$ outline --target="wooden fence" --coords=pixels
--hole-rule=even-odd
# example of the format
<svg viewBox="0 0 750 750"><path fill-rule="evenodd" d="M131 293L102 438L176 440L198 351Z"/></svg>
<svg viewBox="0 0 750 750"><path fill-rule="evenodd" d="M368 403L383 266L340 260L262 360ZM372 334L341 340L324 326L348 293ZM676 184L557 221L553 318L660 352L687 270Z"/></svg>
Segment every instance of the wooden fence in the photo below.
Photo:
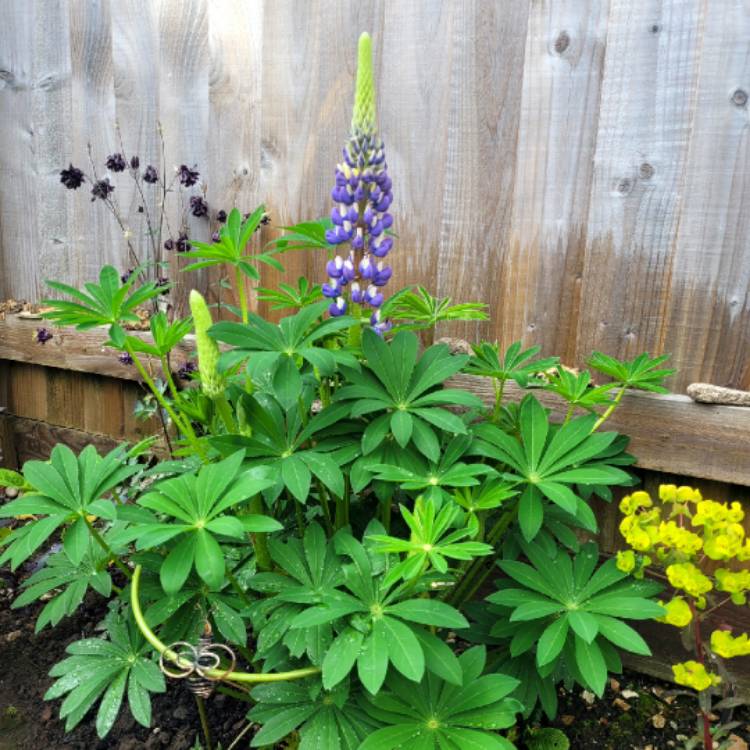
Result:
<svg viewBox="0 0 750 750"><path fill-rule="evenodd" d="M0 297L40 301L50 278L77 284L92 279L105 262L124 270L131 265L122 232L99 203L89 203L88 189L67 192L59 183L59 170L70 163L89 168L88 147L96 164L122 148L148 162L197 165L211 212L237 205L246 211L264 202L273 221L257 241L270 240L282 225L328 213L333 171L348 129L359 31L370 30L375 44L379 120L394 184L394 287L419 282L436 294L489 303L491 320L444 329L454 335L538 344L570 365L581 365L594 348L620 357L671 351L678 373L669 383L677 395L694 380L750 389L750 54L750 5L744 0L140 0L0 0ZM51 444L134 440L154 429L131 416L140 389L127 369L103 351L97 335L60 332L46 346L31 344L34 322L0 321L0 441L7 463L47 454ZM631 434L647 487L685 474L714 498L750 500L750 410L696 406L679 395L656 401L626 400L618 427ZM218 276L204 271L185 278L174 255L151 246L137 208L143 201L119 174L115 194L142 259L169 261L174 307L183 312L190 285L216 296ZM322 278L324 257L298 253L286 257L287 278ZM603 548L616 548L616 512L601 510ZM206 219L191 219L190 236L206 239L214 227ZM272 286L281 276L269 270L262 282Z"/></svg>
<svg viewBox="0 0 750 750"><path fill-rule="evenodd" d="M490 303L491 321L456 327L455 334L539 343L571 364L580 363L594 348L625 357L642 351L674 353L676 391L697 380L750 388L750 212L750 121L748 117L750 6L743 0L413 0L31 0L6 3L0 34L0 297L40 299L47 277L78 283L93 277L102 263L129 266L121 233L101 206L59 185L58 171L70 162L88 167L87 142L98 165L119 146L114 124L118 122L126 150L147 162L159 157L158 123L164 131L167 164L198 164L212 209L266 203L276 225L326 214L334 166L349 124L358 32L369 29L375 42L381 132L385 139L395 193L394 286L420 281L437 294ZM323 257L288 257L288 275L322 276ZM175 303L182 308L188 283L205 288L213 279L208 273L180 280ZM135 210L137 198L120 174L115 181L120 205ZM134 221L132 230L143 257L150 256L144 228ZM193 221L193 236L209 234L205 220Z"/></svg>

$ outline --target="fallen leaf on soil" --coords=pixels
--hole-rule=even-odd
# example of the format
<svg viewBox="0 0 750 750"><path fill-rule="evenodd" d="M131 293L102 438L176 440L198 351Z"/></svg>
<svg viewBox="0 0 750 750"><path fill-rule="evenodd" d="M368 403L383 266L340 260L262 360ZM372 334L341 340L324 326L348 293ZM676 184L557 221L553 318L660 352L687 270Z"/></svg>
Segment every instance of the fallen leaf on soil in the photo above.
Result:
<svg viewBox="0 0 750 750"><path fill-rule="evenodd" d="M666 721L665 717L661 714L657 714L651 717L652 723L654 728L661 729L665 727Z"/></svg>
<svg viewBox="0 0 750 750"><path fill-rule="evenodd" d="M611 689L615 692L619 691L620 687L620 683L615 679L614 678L610 678L610 685Z"/></svg>
<svg viewBox="0 0 750 750"><path fill-rule="evenodd" d="M625 689L627 690L622 691L621 696L626 699L630 699L639 697L639 693L635 691L629 689Z"/></svg>
<svg viewBox="0 0 750 750"><path fill-rule="evenodd" d="M563 715L559 718L564 726L568 726L572 725L575 720L575 716L571 715Z"/></svg>
<svg viewBox="0 0 750 750"><path fill-rule="evenodd" d="M617 707L623 711L630 711L631 705L621 698L617 698L613 700L613 705Z"/></svg>

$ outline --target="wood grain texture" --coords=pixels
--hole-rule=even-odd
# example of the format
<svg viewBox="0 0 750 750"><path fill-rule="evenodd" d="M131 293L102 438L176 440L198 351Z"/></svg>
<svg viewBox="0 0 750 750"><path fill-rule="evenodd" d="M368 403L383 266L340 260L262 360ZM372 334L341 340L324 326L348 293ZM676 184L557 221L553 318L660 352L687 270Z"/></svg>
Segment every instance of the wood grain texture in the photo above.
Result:
<svg viewBox="0 0 750 750"><path fill-rule="evenodd" d="M700 48L706 4L699 0L685 2L611 0L606 42L607 46L601 90L596 148L587 227L587 244L581 292L585 305L579 317L577 339L579 363L596 348L621 357L632 357L643 351L661 351L662 323L670 304L669 284L674 258L674 239L679 226L692 123L696 107L696 87L700 66Z"/></svg>
<svg viewBox="0 0 750 750"><path fill-rule="evenodd" d="M132 265L121 230L100 203L89 203L90 184L75 192L60 187L57 172L71 160L90 172L87 143L100 175L106 155L119 149L118 123L126 153L161 163L157 123L164 129L167 173L180 163L197 164L212 213L235 202L245 212L264 200L277 226L328 213L333 171L348 130L358 32L367 28L374 38L379 120L394 183L394 286L418 282L458 300L481 299L492 306L489 323L453 326L450 333L537 344L577 365L595 348L626 357L643 350L673 352L679 371L671 383L677 392L696 379L747 388L750 383L750 270L747 211L750 71L746 44L750 11L745 0L728 0L717 13L703 0L522 0L512 3L373 0L96 0L29 0L5 5L0 35L0 297L43 297L44 279L54 276L77 285L92 278L105 261L123 270ZM183 313L190 286L216 297L219 273L204 271L187 278L177 271L184 261L172 256L173 307ZM143 201L124 175L111 175L120 209L160 208L152 192ZM320 281L324 262L321 254L288 256L286 281L303 274ZM140 258L164 255L149 239L142 215L133 212L127 226ZM216 224L189 216L187 224L194 237L207 238ZM184 212L172 205L166 235L179 233ZM259 245L279 231L267 227L254 241ZM281 277L269 270L262 281L274 285Z"/></svg>
<svg viewBox="0 0 750 750"><path fill-rule="evenodd" d="M646 469L745 485L750 485L750 463L747 458L750 447L750 411L742 407L715 406L695 403L689 397L673 394L663 395L629 391L624 396L620 405L607 422L608 427L632 438L628 449L638 460L638 466ZM465 388L477 394L488 404L494 403L494 392L491 380L468 375L459 375L450 380L451 384ZM566 412L566 405L557 395L535 390L534 394L543 405L552 410L552 418L562 422ZM509 382L506 386L507 399L518 402L528 392Z"/></svg>
<svg viewBox="0 0 750 750"><path fill-rule="evenodd" d="M136 368L120 362L116 351L104 346L108 337L105 327L82 332L72 327L57 327L53 329L53 338L44 344L36 343L35 334L42 321L25 319L14 316L10 316L0 322L0 359L44 365L48 367L100 374L124 380L139 380ZM172 353L171 361L172 369L177 371L194 349L193 337L187 337ZM141 332L129 332L148 341L149 334ZM160 369L157 363L151 363L152 372L158 374Z"/></svg>
<svg viewBox="0 0 750 750"><path fill-rule="evenodd" d="M505 345L522 336L526 344L540 345L544 352L558 354L566 363L575 361L586 238L586 228L593 172L609 10L609 3L596 1L575 3L539 2L531 3L526 48L510 231L507 242L507 254L501 264L502 292L492 311L499 340Z"/></svg>

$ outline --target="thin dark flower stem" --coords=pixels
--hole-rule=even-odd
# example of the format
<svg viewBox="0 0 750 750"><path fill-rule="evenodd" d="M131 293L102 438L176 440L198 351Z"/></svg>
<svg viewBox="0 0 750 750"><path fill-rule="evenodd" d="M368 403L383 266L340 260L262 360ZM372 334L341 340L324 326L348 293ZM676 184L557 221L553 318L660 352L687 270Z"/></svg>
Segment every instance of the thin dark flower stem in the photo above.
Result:
<svg viewBox="0 0 750 750"><path fill-rule="evenodd" d="M254 724L250 722L243 729L232 742L228 747L227 750L233 750L244 736L253 728Z"/></svg>
<svg viewBox="0 0 750 750"><path fill-rule="evenodd" d="M698 616L694 602L690 599L689 604L693 618L694 626L693 630L694 636L694 643L697 660L701 665L705 665L705 654L703 646L701 630L701 620ZM710 719L702 703L700 706L703 729L703 738L704 750L714 750L713 738L710 729Z"/></svg>
<svg viewBox="0 0 750 750"><path fill-rule="evenodd" d="M210 730L204 701L201 696L195 695L195 699L206 746L206 750L213 750Z"/></svg>

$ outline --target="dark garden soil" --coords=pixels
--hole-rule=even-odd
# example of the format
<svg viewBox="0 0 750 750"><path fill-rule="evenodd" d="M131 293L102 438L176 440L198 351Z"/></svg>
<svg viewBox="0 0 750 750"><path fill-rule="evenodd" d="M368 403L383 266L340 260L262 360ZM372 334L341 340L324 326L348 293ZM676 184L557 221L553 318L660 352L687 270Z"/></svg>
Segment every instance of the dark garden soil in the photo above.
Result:
<svg viewBox="0 0 750 750"><path fill-rule="evenodd" d="M39 605L12 611L9 604L16 595L19 582L28 572L20 571L15 575L3 570L0 574L0 750L132 750L165 748L171 750L190 750L200 730L193 698L183 683L171 682L167 693L156 697L153 704L153 726L149 730L137 724L125 709L110 734L103 742L97 738L92 714L68 735L57 715L60 701L48 703L42 699L52 680L46 675L52 665L64 657L64 648L72 641L91 635L104 613L101 598L90 597L73 617L65 620L52 630L47 629L35 636L33 630ZM561 694L559 715L553 726L560 728L569 737L571 750L661 750L682 748L695 727L695 700L668 685L637 674L627 673L611 682L602 701L582 691ZM216 693L207 702L208 715L215 742L226 748L245 726L246 704ZM731 750L747 750L750 739L750 709L743 707L734 713L741 726L734 730L738 738ZM534 734L534 726L528 725L516 741L519 748L527 747L522 737ZM248 732L236 747L247 748L251 736Z"/></svg>

